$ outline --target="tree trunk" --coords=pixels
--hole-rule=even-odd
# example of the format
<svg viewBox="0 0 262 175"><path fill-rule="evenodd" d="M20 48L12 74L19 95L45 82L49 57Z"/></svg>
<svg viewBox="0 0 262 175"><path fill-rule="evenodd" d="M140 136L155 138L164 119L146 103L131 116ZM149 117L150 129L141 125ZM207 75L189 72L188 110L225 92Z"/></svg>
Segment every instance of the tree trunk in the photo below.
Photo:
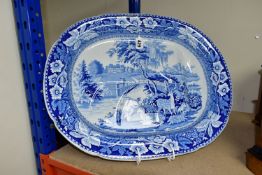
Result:
<svg viewBox="0 0 262 175"><path fill-rule="evenodd" d="M157 87L154 81L149 79L144 70L142 67L142 66L139 62L138 65L139 63L139 68L142 73L142 74L144 77L145 78L153 84L154 88L155 93L154 91L153 94L157 93ZM152 91L151 90L151 92L152 92Z"/></svg>

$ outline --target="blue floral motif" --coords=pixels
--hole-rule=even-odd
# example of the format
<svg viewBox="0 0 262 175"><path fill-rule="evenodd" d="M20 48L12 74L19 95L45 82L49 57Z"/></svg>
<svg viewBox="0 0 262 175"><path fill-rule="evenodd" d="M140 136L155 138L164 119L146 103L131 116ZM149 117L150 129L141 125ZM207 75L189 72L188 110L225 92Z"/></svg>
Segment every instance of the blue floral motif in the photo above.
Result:
<svg viewBox="0 0 262 175"><path fill-rule="evenodd" d="M50 64L50 69L52 73L58 72L62 72L61 71L64 66L64 65L61 60L57 60L53 62Z"/></svg>
<svg viewBox="0 0 262 175"><path fill-rule="evenodd" d="M58 110L59 111L59 115L61 115L65 113L68 108L68 102L64 100L54 100L54 102L53 100L51 104L52 106L53 111L54 110Z"/></svg>
<svg viewBox="0 0 262 175"><path fill-rule="evenodd" d="M52 88L50 89L50 93L53 100L61 99L63 90L63 88L62 88L58 85L57 84Z"/></svg>
<svg viewBox="0 0 262 175"><path fill-rule="evenodd" d="M60 45L59 43L55 50L57 51L54 53L54 60L60 60L65 61L67 54L67 49L64 44L60 43Z"/></svg>
<svg viewBox="0 0 262 175"><path fill-rule="evenodd" d="M128 28L126 29L132 33L137 33L141 31L140 24L141 26L142 22L139 17L130 17L129 22L130 22L130 26L126 27Z"/></svg>
<svg viewBox="0 0 262 175"><path fill-rule="evenodd" d="M141 31L142 31L141 24L143 23L146 28L153 29L158 25L156 21L151 17L145 18L141 21L139 17L130 17L129 20L125 17L117 17L116 21L116 25L121 26L123 28L125 28L132 33L137 33ZM145 32L148 32L148 29L145 29Z"/></svg>
<svg viewBox="0 0 262 175"><path fill-rule="evenodd" d="M65 130L73 130L74 126L73 126L75 122L75 118L72 116L67 116L67 114L64 118L63 116L60 117L61 123L64 127Z"/></svg>
<svg viewBox="0 0 262 175"><path fill-rule="evenodd" d="M153 143L149 145L148 149L152 151L153 153L158 154L164 152L164 147L163 149L162 143L167 139L165 138L167 137L158 135L156 136L152 136L148 138L149 140L153 142Z"/></svg>
<svg viewBox="0 0 262 175"><path fill-rule="evenodd" d="M62 123L60 124L64 125L64 130L67 131L72 131L74 128L74 126L66 121L62 121Z"/></svg>
<svg viewBox="0 0 262 175"><path fill-rule="evenodd" d="M188 149L192 143L192 140L190 138L186 137L186 134L185 136L181 135L177 137L177 141L179 145L179 148L182 149Z"/></svg>
<svg viewBox="0 0 262 175"><path fill-rule="evenodd" d="M163 153L164 151L164 149L162 145L152 144L150 145L149 145L148 149L150 150L155 154Z"/></svg>
<svg viewBox="0 0 262 175"><path fill-rule="evenodd" d="M67 130L73 130L73 128L74 128L72 124L69 124L65 127L67 127Z"/></svg>
<svg viewBox="0 0 262 175"><path fill-rule="evenodd" d="M230 89L228 86L229 85L225 83L223 84L218 86L218 93L222 96L226 95L227 91L228 93Z"/></svg>
<svg viewBox="0 0 262 175"><path fill-rule="evenodd" d="M64 71L60 74L59 79L59 83L61 87L65 88L68 82L67 77L67 73Z"/></svg>
<svg viewBox="0 0 262 175"><path fill-rule="evenodd" d="M92 145L99 146L100 146L100 140L98 136L100 135L98 133L91 130L86 127L84 123L80 122L78 123L76 123L76 128L78 128L78 130L72 131L71 130L70 135L76 138L81 138L81 143L86 146L90 148L91 148Z"/></svg>
<svg viewBox="0 0 262 175"><path fill-rule="evenodd" d="M73 47L73 51L74 50L78 49L82 42L86 40L90 40L98 36L98 34L92 30L86 30L86 25L82 25L79 29L75 29L69 32L68 32L71 36L65 41L63 42L66 46L71 47Z"/></svg>
<svg viewBox="0 0 262 175"><path fill-rule="evenodd" d="M69 125L68 124L67 120L62 120L61 123L63 126Z"/></svg>
<svg viewBox="0 0 262 175"><path fill-rule="evenodd" d="M116 20L116 25L120 26L124 28L125 28L130 25L130 23L127 19L126 17L117 17Z"/></svg>
<svg viewBox="0 0 262 175"><path fill-rule="evenodd" d="M226 73L226 72L221 72L220 77L220 82L224 83L227 79L228 81L228 77Z"/></svg>
<svg viewBox="0 0 262 175"><path fill-rule="evenodd" d="M163 144L163 145L169 152L178 151L179 150L179 146L177 141L174 141L170 139L167 139Z"/></svg>
<svg viewBox="0 0 262 175"><path fill-rule="evenodd" d="M73 116L73 111L70 107L67 111L67 115L71 116L72 114Z"/></svg>
<svg viewBox="0 0 262 175"><path fill-rule="evenodd" d="M188 41L191 46L195 48L196 48L198 44L198 39L197 41L198 36L194 31L192 28L188 27L180 27L179 29L179 33L182 34L177 37L180 38L180 39Z"/></svg>
<svg viewBox="0 0 262 175"><path fill-rule="evenodd" d="M148 138L150 140L154 142L159 144L164 142L166 138L167 137L163 136L158 135L156 136L152 136Z"/></svg>
<svg viewBox="0 0 262 175"><path fill-rule="evenodd" d="M128 150L127 149L125 146L115 145L112 149L112 151L118 151L119 154L122 155L126 154L130 156L132 153Z"/></svg>
<svg viewBox="0 0 262 175"><path fill-rule="evenodd" d="M216 61L218 62L214 62L213 65L214 71L218 74L220 74L222 72L223 68L223 66L220 61Z"/></svg>
<svg viewBox="0 0 262 175"><path fill-rule="evenodd" d="M222 124L221 120L220 122L219 120L221 116L215 113L210 111L208 114L207 118L201 121L196 127L197 130L201 132L203 131L207 131L208 132L208 136L211 137L213 134L213 127L216 128L220 127Z"/></svg>
<svg viewBox="0 0 262 175"><path fill-rule="evenodd" d="M212 72L211 75L210 79L211 79L213 85L216 86L218 85L219 81L219 77L216 73Z"/></svg>
<svg viewBox="0 0 262 175"><path fill-rule="evenodd" d="M149 18L145 18L143 21L144 26L145 24L145 27L153 29L157 26L157 22L151 17L147 17Z"/></svg>
<svg viewBox="0 0 262 175"><path fill-rule="evenodd" d="M134 26L130 26L126 29L132 33L139 33L141 31L140 27Z"/></svg>
<svg viewBox="0 0 262 175"><path fill-rule="evenodd" d="M69 124L70 122L71 124L74 123L75 119L73 116L68 116L67 120Z"/></svg>
<svg viewBox="0 0 262 175"><path fill-rule="evenodd" d="M139 17L130 17L130 24L133 26L139 27L142 23L142 22Z"/></svg>
<svg viewBox="0 0 262 175"><path fill-rule="evenodd" d="M110 155L112 152L110 148L106 146L103 146L100 150L100 152L105 153L108 155Z"/></svg>
<svg viewBox="0 0 262 175"><path fill-rule="evenodd" d="M228 80L228 76L226 72L222 70L224 69L224 68L220 61L216 61L218 62L214 62L213 65L214 72L212 72L211 76L210 80L211 79L213 85L218 86L217 92L222 96L226 95L230 90L230 89L227 83L223 83L227 80ZM219 84L222 83L224 84Z"/></svg>
<svg viewBox="0 0 262 175"><path fill-rule="evenodd" d="M129 149L133 152L137 154L144 154L148 152L148 150L144 143L135 142L133 143L132 144Z"/></svg>
<svg viewBox="0 0 262 175"><path fill-rule="evenodd" d="M196 143L201 143L201 142L206 140L209 139L205 136L205 132L199 132L198 135L200 137L196 138Z"/></svg>
<svg viewBox="0 0 262 175"><path fill-rule="evenodd" d="M55 73L51 75L48 77L49 84L50 86L54 86L56 83L58 75Z"/></svg>
<svg viewBox="0 0 262 175"><path fill-rule="evenodd" d="M219 102L221 114L226 115L229 109L228 103L230 100L229 96L227 95L223 96L220 96L219 98Z"/></svg>
<svg viewBox="0 0 262 175"><path fill-rule="evenodd" d="M188 132L186 135L188 138L192 138L193 139L198 138L199 134L198 136L198 133L196 129L193 130Z"/></svg>

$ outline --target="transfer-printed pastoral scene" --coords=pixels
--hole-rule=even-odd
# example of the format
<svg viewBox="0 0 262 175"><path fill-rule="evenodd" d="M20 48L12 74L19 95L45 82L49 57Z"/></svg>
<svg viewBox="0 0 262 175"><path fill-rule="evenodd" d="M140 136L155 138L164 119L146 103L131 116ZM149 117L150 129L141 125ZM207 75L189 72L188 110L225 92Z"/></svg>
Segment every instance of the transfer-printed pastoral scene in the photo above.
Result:
<svg viewBox="0 0 262 175"><path fill-rule="evenodd" d="M203 70L195 57L188 51L188 55L186 54L186 49L179 45L170 41L155 40L149 39L109 39L100 42L95 45L87 47L80 55L74 64L72 76L72 83L73 97L79 112L91 123L103 129L118 130L145 130L154 128L160 130L166 130L174 128L180 128L193 122L200 116L206 101L206 88L203 82Z"/></svg>

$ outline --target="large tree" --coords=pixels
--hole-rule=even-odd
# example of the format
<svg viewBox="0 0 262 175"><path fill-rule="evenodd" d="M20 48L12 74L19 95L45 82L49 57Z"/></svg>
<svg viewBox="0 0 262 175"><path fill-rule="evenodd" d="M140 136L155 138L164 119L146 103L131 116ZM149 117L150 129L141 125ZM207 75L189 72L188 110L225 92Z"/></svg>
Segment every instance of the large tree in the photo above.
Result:
<svg viewBox="0 0 262 175"><path fill-rule="evenodd" d="M92 61L88 66L89 72L93 75L102 74L104 72L104 68L102 63L96 60Z"/></svg>
<svg viewBox="0 0 262 175"><path fill-rule="evenodd" d="M95 100L97 99L101 99L102 89L101 90L95 82L93 82L92 77L89 73L87 67L87 66L84 59L80 65L80 75L78 83L79 83L80 90L81 94L83 97L87 97L90 102Z"/></svg>

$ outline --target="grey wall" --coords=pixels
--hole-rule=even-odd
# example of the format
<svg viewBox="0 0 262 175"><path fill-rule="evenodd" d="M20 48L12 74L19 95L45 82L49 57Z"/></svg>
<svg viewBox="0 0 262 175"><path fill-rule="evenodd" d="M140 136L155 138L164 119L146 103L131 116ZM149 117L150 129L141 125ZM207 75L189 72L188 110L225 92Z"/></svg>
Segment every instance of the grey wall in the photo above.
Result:
<svg viewBox="0 0 262 175"><path fill-rule="evenodd" d="M16 36L16 28L13 13L12 4L10 0L0 0L0 19L1 23L0 32L0 104L0 140L0 175L36 175L35 159L34 154L32 140L31 138L30 125L27 109L27 103L25 98L25 94L21 66L18 44Z"/></svg>

